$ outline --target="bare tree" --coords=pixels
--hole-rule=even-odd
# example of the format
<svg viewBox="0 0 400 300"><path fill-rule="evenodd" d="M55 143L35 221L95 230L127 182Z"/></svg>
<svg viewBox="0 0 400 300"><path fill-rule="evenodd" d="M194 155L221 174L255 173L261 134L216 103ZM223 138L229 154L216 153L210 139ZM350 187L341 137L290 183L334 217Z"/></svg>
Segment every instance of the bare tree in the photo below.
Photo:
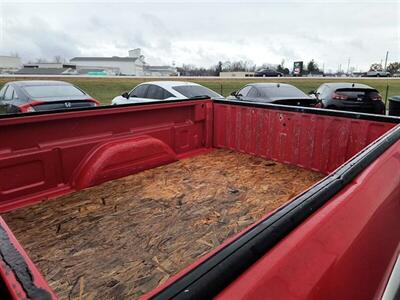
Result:
<svg viewBox="0 0 400 300"><path fill-rule="evenodd" d="M36 63L47 63L47 60L44 58L37 58L36 61Z"/></svg>
<svg viewBox="0 0 400 300"><path fill-rule="evenodd" d="M65 60L64 59L62 56L58 55L55 55L57 56L54 56L54 62L57 63L61 63Z"/></svg>
<svg viewBox="0 0 400 300"><path fill-rule="evenodd" d="M248 72L253 71L256 69L256 65L252 62L248 60L245 61L241 60L239 61L232 61L234 62L229 61L225 61L222 65L222 67L223 71L228 72L235 72L246 71Z"/></svg>
<svg viewBox="0 0 400 300"><path fill-rule="evenodd" d="M391 73L392 75L396 73L400 72L400 62L394 62L390 63L387 67L387 71Z"/></svg>
<svg viewBox="0 0 400 300"><path fill-rule="evenodd" d="M318 72L319 70L317 62L316 64L313 58L307 65L307 71L310 73L314 72Z"/></svg>
<svg viewBox="0 0 400 300"><path fill-rule="evenodd" d="M382 71L383 69L382 64L380 63L374 63L372 64L371 64L369 72L370 71Z"/></svg>
<svg viewBox="0 0 400 300"><path fill-rule="evenodd" d="M223 65L222 61L219 61L215 68L215 76L219 76L219 75L222 71L223 69Z"/></svg>

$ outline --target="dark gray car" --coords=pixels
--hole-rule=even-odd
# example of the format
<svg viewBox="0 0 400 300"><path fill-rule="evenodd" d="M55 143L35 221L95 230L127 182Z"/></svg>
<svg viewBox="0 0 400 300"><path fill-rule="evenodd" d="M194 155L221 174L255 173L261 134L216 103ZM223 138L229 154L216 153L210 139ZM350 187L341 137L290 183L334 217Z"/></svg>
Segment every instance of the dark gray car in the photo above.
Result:
<svg viewBox="0 0 400 300"><path fill-rule="evenodd" d="M58 110L72 109L97 106L101 104L85 92L69 83L61 81L35 80L31 81L15 81L6 83L0 91L0 113L13 113L36 112Z"/></svg>
<svg viewBox="0 0 400 300"><path fill-rule="evenodd" d="M241 89L232 93L227 99L236 100L256 102L267 103L281 104L286 105L311 107L318 103L316 99L309 96L297 88L292 85L288 84L278 83L253 83L245 86Z"/></svg>
<svg viewBox="0 0 400 300"><path fill-rule="evenodd" d="M320 102L321 108L340 110L361 112L377 114L385 114L385 106L379 93L376 89L364 84L340 82L333 83L327 83L323 84L315 91L312 92Z"/></svg>
<svg viewBox="0 0 400 300"><path fill-rule="evenodd" d="M282 77L283 75L283 73L277 71L272 69L263 69L256 71L254 74L255 77Z"/></svg>

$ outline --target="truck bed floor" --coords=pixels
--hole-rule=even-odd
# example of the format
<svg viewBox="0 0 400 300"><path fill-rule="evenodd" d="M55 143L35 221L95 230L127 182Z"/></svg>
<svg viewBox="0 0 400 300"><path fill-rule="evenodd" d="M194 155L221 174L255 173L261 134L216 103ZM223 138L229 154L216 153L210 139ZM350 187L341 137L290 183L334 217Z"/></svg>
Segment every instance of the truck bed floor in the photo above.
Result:
<svg viewBox="0 0 400 300"><path fill-rule="evenodd" d="M157 286L199 257L205 254L228 238L251 224L267 213L276 208L323 177L321 174L243 154L222 150L216 150L208 154L187 159L136 174L33 206L20 209L3 215L6 221L57 294L62 299L103 299L136 298Z"/></svg>

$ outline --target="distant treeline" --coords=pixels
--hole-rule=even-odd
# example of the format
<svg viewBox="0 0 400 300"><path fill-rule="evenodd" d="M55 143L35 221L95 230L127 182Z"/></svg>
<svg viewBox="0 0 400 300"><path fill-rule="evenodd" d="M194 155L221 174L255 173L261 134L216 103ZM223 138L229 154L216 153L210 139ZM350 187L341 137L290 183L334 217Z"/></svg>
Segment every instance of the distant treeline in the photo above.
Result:
<svg viewBox="0 0 400 300"><path fill-rule="evenodd" d="M273 64L268 64L256 65L249 61L232 61L220 62L215 65L208 67L198 67L194 65L189 64L185 64L177 68L178 72L183 76L218 76L220 72L253 72L260 69L270 68L289 75L289 69L283 67L284 61L279 65Z"/></svg>
<svg viewBox="0 0 400 300"><path fill-rule="evenodd" d="M220 61L215 65L208 67L200 67L190 64L183 64L182 67L178 67L177 69L181 76L219 76L219 72L254 72L261 69L273 69L284 74L291 74L289 68L285 67L285 63L284 59L280 64L267 64L257 65L249 61L241 61L230 61L222 62ZM302 74L305 75L312 73L313 74L324 73L313 59L305 64ZM399 73L400 71L400 62L393 62L388 64L386 70L392 74ZM370 70L383 70L384 68L381 64L375 63L370 65ZM353 68L349 68L348 72L352 73L356 70ZM346 72L338 69L337 73L344 73Z"/></svg>

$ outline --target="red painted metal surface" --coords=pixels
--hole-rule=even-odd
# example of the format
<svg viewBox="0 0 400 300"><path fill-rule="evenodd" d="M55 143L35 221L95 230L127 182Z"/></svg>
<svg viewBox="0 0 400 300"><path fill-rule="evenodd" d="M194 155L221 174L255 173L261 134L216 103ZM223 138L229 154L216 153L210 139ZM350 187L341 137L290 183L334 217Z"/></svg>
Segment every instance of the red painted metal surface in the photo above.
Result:
<svg viewBox="0 0 400 300"><path fill-rule="evenodd" d="M182 157L190 156L210 148L212 144L212 101L204 100L116 108L112 109L71 112L58 114L29 116L0 120L0 201L0 211L6 211L44 199L57 197L66 193L170 162Z"/></svg>
<svg viewBox="0 0 400 300"><path fill-rule="evenodd" d="M72 185L76 189L81 189L99 184L116 178L120 178L140 171L146 169L173 162L178 160L177 156L173 150L166 144L160 140L149 136L142 135L138 137L119 139L103 144L90 153L90 156L84 159L81 167L79 167L76 173L73 177L74 181Z"/></svg>
<svg viewBox="0 0 400 300"><path fill-rule="evenodd" d="M142 170L208 151L213 147L230 149L322 172L329 173L382 134L392 128L395 124L364 120L216 103L209 100L201 100L95 110L4 119L0 121L0 211L5 211L64 194ZM396 217L399 213L399 177L393 175L400 167L400 143L389 149L355 180L282 241L220 294L219 299L369 299L380 294L388 275L388 267L399 246L400 227L396 226ZM18 251L22 254L31 269L36 284L45 289L49 289L42 277L0 217L0 225L4 227ZM0 273L15 299L20 299L23 292L14 276L0 259ZM148 298L169 283L183 275L234 239L234 237L181 272L161 287L144 297Z"/></svg>
<svg viewBox="0 0 400 300"><path fill-rule="evenodd" d="M30 274L30 278L29 278L38 289L41 289L46 292L50 299L48 298L45 300L57 299L57 297L35 265L31 260L23 248L13 234L10 229L2 218L0 216L0 227L5 231L7 236L17 251L23 256L27 269ZM7 299L11 296L11 299L28 299L26 294L21 284L17 279L14 272L12 270L4 261L3 259L0 259L0 278L4 284L7 289L8 295L4 293L0 293L0 299Z"/></svg>
<svg viewBox="0 0 400 300"><path fill-rule="evenodd" d="M400 211L400 177L397 173L400 169L400 142L397 142L378 159L325 205L298 227L261 259L238 278L219 295L217 299L322 299L348 299L359 300L380 298L392 267L395 256L399 254L400 230L398 218Z"/></svg>
<svg viewBox="0 0 400 300"><path fill-rule="evenodd" d="M395 124L365 120L323 115L285 111L262 108L249 107L236 105L214 103L214 120L215 124L214 141L214 146L218 148L226 148L282 162L325 173L329 173L338 167L370 143L395 126Z"/></svg>

